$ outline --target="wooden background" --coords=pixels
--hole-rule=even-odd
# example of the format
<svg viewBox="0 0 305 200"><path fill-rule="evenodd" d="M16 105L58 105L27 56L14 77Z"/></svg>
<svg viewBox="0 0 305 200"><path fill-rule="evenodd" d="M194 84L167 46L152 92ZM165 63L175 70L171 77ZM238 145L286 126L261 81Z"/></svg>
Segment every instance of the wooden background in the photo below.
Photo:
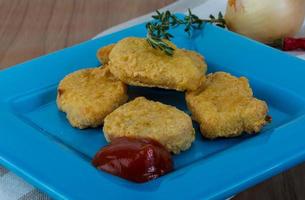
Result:
<svg viewBox="0 0 305 200"><path fill-rule="evenodd" d="M13 65L33 58L89 39L98 33L112 26L162 7L174 1L175 0L90 0L0 0L0 70ZM276 200L297 199L305 199L305 163L292 169L243 192L237 195L234 199L272 199Z"/></svg>

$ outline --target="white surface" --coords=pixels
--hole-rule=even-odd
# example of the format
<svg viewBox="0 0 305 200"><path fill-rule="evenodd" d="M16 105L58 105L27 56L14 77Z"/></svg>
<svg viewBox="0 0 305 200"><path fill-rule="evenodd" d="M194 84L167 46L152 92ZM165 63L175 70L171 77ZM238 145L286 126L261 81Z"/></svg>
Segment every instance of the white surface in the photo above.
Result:
<svg viewBox="0 0 305 200"><path fill-rule="evenodd" d="M1 199L18 199L24 195L26 193L34 189L33 186L30 185L25 183L22 179L11 173L7 173L1 178L0 185L0 195Z"/></svg>

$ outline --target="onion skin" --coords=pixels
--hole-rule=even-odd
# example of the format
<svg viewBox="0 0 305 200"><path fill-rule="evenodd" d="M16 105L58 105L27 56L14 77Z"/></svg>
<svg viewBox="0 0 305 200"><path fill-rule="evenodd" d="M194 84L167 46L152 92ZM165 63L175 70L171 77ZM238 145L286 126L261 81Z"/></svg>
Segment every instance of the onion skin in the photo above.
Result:
<svg viewBox="0 0 305 200"><path fill-rule="evenodd" d="M258 41L265 43L271 43L277 39L295 35L300 29L303 23L305 14L305 0L228 0L228 2L225 17L228 29L251 38Z"/></svg>

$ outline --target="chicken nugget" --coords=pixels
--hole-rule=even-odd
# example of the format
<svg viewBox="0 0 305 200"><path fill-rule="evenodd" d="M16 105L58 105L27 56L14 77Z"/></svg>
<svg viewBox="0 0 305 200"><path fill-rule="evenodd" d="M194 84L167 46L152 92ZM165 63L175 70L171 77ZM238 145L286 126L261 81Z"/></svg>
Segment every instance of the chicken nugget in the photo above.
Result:
<svg viewBox="0 0 305 200"><path fill-rule="evenodd" d="M123 136L139 138L149 138L157 141L163 145L167 150L176 154L189 148L194 140L195 138L195 133L190 116L183 112L172 106L163 104L159 102L151 101L143 97L139 97L125 104L115 110L105 118L104 126L103 129L106 140L110 142L112 139Z"/></svg>
<svg viewBox="0 0 305 200"><path fill-rule="evenodd" d="M123 83L112 76L107 67L100 68L92 68L79 70L68 75L61 81L58 87L57 100L58 109L65 112L68 119L71 125L81 129L89 127L96 127L102 124L105 117L116 108L127 101L128 98L127 93L127 86Z"/></svg>
<svg viewBox="0 0 305 200"><path fill-rule="evenodd" d="M237 78L225 72L216 72L207 76L207 80L204 86L199 90L186 93L186 101L189 109L192 113L193 119L199 123L202 135L208 138L227 137L232 137L237 136L245 132L250 134L259 132L261 129L268 121L267 113L268 109L266 102L260 100L253 97L252 89L250 87L247 79L243 77Z"/></svg>
<svg viewBox="0 0 305 200"><path fill-rule="evenodd" d="M171 56L166 55L165 53L157 49L152 48L144 38L129 37L118 42L113 48L109 55L109 68L112 74L127 84L136 86L155 87L178 90L178 91L193 90L197 89L205 80L205 73L207 69L207 66L202 56L195 52L177 48L173 43L166 41L169 45L175 49L174 54Z"/></svg>
<svg viewBox="0 0 305 200"><path fill-rule="evenodd" d="M115 44L112 44L105 46L101 48L97 51L97 55L96 55L101 64L106 65L109 61L109 55L113 48Z"/></svg>

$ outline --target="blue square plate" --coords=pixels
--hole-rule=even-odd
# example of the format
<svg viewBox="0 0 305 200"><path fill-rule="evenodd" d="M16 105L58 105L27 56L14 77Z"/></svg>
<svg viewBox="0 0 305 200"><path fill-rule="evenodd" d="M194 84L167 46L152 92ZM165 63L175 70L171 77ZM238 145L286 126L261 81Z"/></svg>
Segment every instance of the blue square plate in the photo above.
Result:
<svg viewBox="0 0 305 200"><path fill-rule="evenodd" d="M106 144L101 128L95 129L80 130L72 128L67 121L64 114L58 111L56 105L56 88L58 83L65 75L78 69L100 65L96 58L96 50L105 45L112 43L129 36L145 36L145 29L143 24L95 40L89 41L30 61L0 72L0 163L57 199L89 200L100 199L168 199L169 195L173 199L189 199L226 198L246 188L301 162L305 159L305 78L305 62L301 60L223 29L210 25L206 25L203 31L194 32L192 38L188 38L181 28L172 30L175 36L173 41L180 47L196 50L205 56L210 71L226 71L238 76L244 75L249 79L254 91L255 96L264 100L268 103L273 121L270 125L266 126L261 133L255 136L247 136L231 139L206 140L201 137L196 123L197 136L196 141L189 150L174 157L175 171L156 180L143 184L136 184L97 170L90 164L90 160L99 149ZM187 112L183 93L158 89L130 87L129 92L131 96L142 95L177 107Z"/></svg>

